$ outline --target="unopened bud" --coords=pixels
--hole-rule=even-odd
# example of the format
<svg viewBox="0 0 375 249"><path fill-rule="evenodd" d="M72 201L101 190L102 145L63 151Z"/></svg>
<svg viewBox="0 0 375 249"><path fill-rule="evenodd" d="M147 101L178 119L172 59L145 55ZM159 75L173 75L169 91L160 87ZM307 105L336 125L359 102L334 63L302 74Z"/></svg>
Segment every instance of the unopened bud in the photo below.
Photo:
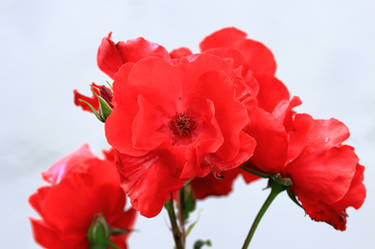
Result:
<svg viewBox="0 0 375 249"><path fill-rule="evenodd" d="M100 87L100 95L108 104L112 109L113 107L112 101L113 95L112 90L104 85Z"/></svg>
<svg viewBox="0 0 375 249"><path fill-rule="evenodd" d="M110 239L111 232L107 222L102 214L97 214L94 218L89 229L87 236L90 243L91 247L100 247L101 245L105 246L108 245L108 242Z"/></svg>

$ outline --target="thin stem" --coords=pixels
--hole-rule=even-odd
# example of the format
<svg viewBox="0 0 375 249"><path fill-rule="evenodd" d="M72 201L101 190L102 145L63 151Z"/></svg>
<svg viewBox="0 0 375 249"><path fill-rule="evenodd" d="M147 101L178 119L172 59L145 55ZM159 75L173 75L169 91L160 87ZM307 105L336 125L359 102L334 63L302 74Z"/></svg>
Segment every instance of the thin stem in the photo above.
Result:
<svg viewBox="0 0 375 249"><path fill-rule="evenodd" d="M251 227L242 247L242 249L247 249L254 234L260 221L270 205L277 195L284 190L285 190L285 187L279 184L272 181L271 182L271 191L269 195L261 208L258 213Z"/></svg>
<svg viewBox="0 0 375 249"><path fill-rule="evenodd" d="M181 235L181 239L184 247L185 247L185 222L184 217L185 199L185 187L183 187L179 190L178 207L178 211L179 209L178 215Z"/></svg>
<svg viewBox="0 0 375 249"><path fill-rule="evenodd" d="M178 226L177 222L177 218L175 212L173 202L173 198L171 194L171 199L165 202L165 207L168 213L169 218L171 223L172 229L172 231L176 247L176 249L184 249L184 247L181 236L181 233Z"/></svg>

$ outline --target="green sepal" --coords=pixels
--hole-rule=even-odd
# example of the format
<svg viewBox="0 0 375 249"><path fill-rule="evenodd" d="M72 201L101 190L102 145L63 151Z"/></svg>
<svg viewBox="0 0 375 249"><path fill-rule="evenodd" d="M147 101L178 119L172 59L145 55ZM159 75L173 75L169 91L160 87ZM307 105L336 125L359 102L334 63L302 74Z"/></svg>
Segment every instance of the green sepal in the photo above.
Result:
<svg viewBox="0 0 375 249"><path fill-rule="evenodd" d="M238 167L244 170L249 173L250 173L259 177L265 178L269 178L273 175L269 174L268 174L254 170L243 166Z"/></svg>
<svg viewBox="0 0 375 249"><path fill-rule="evenodd" d="M205 245L210 246L211 248L212 244L210 240L202 241L204 240L199 240L194 243L194 247L192 248L196 249L200 249Z"/></svg>
<svg viewBox="0 0 375 249"><path fill-rule="evenodd" d="M93 106L84 100L80 99L77 100L84 103L85 103L95 115L99 121L104 122L105 122L101 116L95 109Z"/></svg>
<svg viewBox="0 0 375 249"><path fill-rule="evenodd" d="M281 177L280 173L275 173L277 174L272 175L270 179L271 179L275 182L281 185L286 187L290 187L292 184L292 180L289 178L285 178Z"/></svg>
<svg viewBox="0 0 375 249"><path fill-rule="evenodd" d="M106 221L103 215L101 213L97 215L96 215L93 220L91 224L87 235L88 239L92 245L98 246L103 245L108 245L108 243L110 236L111 235L109 226Z"/></svg>
<svg viewBox="0 0 375 249"><path fill-rule="evenodd" d="M112 91L113 91L113 87L111 83L107 80L106 79L106 84L109 86Z"/></svg>
<svg viewBox="0 0 375 249"><path fill-rule="evenodd" d="M133 231L133 230L128 229L124 229L118 228L110 227L110 234L113 235L121 235L125 233L129 233Z"/></svg>
<svg viewBox="0 0 375 249"><path fill-rule="evenodd" d="M297 199L295 194L294 194L290 188L287 188L287 193L291 200L297 205L302 208L303 208L301 204Z"/></svg>
<svg viewBox="0 0 375 249"><path fill-rule="evenodd" d="M94 91L92 89L93 94L98 98L99 104L99 113L100 113L103 120L105 120L102 122L106 122L105 121L110 114L112 113L112 109L108 103L100 96Z"/></svg>

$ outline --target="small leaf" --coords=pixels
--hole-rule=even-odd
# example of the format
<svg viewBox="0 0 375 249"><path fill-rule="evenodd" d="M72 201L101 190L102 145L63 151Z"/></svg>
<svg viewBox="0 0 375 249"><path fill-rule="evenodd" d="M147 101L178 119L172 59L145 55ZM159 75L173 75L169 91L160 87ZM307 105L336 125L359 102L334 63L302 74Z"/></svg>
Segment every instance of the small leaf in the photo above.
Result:
<svg viewBox="0 0 375 249"><path fill-rule="evenodd" d="M185 232L185 237L187 237L195 226L199 221L200 217L200 214L202 210L199 210L198 215L195 221L191 224L190 224Z"/></svg>
<svg viewBox="0 0 375 249"><path fill-rule="evenodd" d="M185 237L187 237L190 233L194 227L197 223L197 221L194 222L190 224L185 232Z"/></svg>
<svg viewBox="0 0 375 249"><path fill-rule="evenodd" d="M202 241L203 240L199 240L194 243L194 247L192 248L196 249L200 249L205 245L210 246L211 248L212 244L210 240Z"/></svg>

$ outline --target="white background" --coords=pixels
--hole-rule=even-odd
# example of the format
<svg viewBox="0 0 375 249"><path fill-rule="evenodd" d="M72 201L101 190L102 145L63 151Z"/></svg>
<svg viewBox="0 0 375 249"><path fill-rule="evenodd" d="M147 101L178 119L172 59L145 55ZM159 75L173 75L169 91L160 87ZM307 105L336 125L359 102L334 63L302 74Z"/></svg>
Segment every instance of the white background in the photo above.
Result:
<svg viewBox="0 0 375 249"><path fill-rule="evenodd" d="M263 219L252 243L252 248L287 248L291 249L328 248L352 249L357 248L373 248L374 243L375 203L374 197L375 157L375 28L375 0L291 0L203 1L128 0L86 1L70 0L58 1L26 0L22 1L0 0L0 47L1 117L0 142L0 244L2 248L39 248L33 241L27 216L37 216L27 204L27 197L43 184L39 173L62 156L85 142L89 142L96 153L107 146L104 138L102 124L73 105L73 88L88 93L88 85L93 81L101 84L108 78L96 67L96 51L102 37L113 31L113 39L117 41L143 36L148 39L162 44L169 50L182 46L187 46L198 52L198 42L206 35L222 27L235 26L247 32L251 38L262 41L274 52L278 65L277 76L286 83L292 94L300 96L305 104L297 109L311 114L318 118L335 117L345 122L351 130L352 135L348 143L354 145L362 163L367 166L365 174L368 196L362 208L358 211L349 208L348 228L346 232L336 231L327 224L313 222L283 194L277 199ZM200 203L198 208L201 213L199 223L189 237L189 249L195 239L211 239L215 248L240 248L250 225L255 215L268 193L261 190L265 185L264 181L246 186L240 178L234 186L235 190L228 198L210 199ZM172 248L172 237L168 230L166 213L162 212L158 217L151 219L139 217L136 227L139 231L131 235L129 243L131 249L148 248Z"/></svg>

